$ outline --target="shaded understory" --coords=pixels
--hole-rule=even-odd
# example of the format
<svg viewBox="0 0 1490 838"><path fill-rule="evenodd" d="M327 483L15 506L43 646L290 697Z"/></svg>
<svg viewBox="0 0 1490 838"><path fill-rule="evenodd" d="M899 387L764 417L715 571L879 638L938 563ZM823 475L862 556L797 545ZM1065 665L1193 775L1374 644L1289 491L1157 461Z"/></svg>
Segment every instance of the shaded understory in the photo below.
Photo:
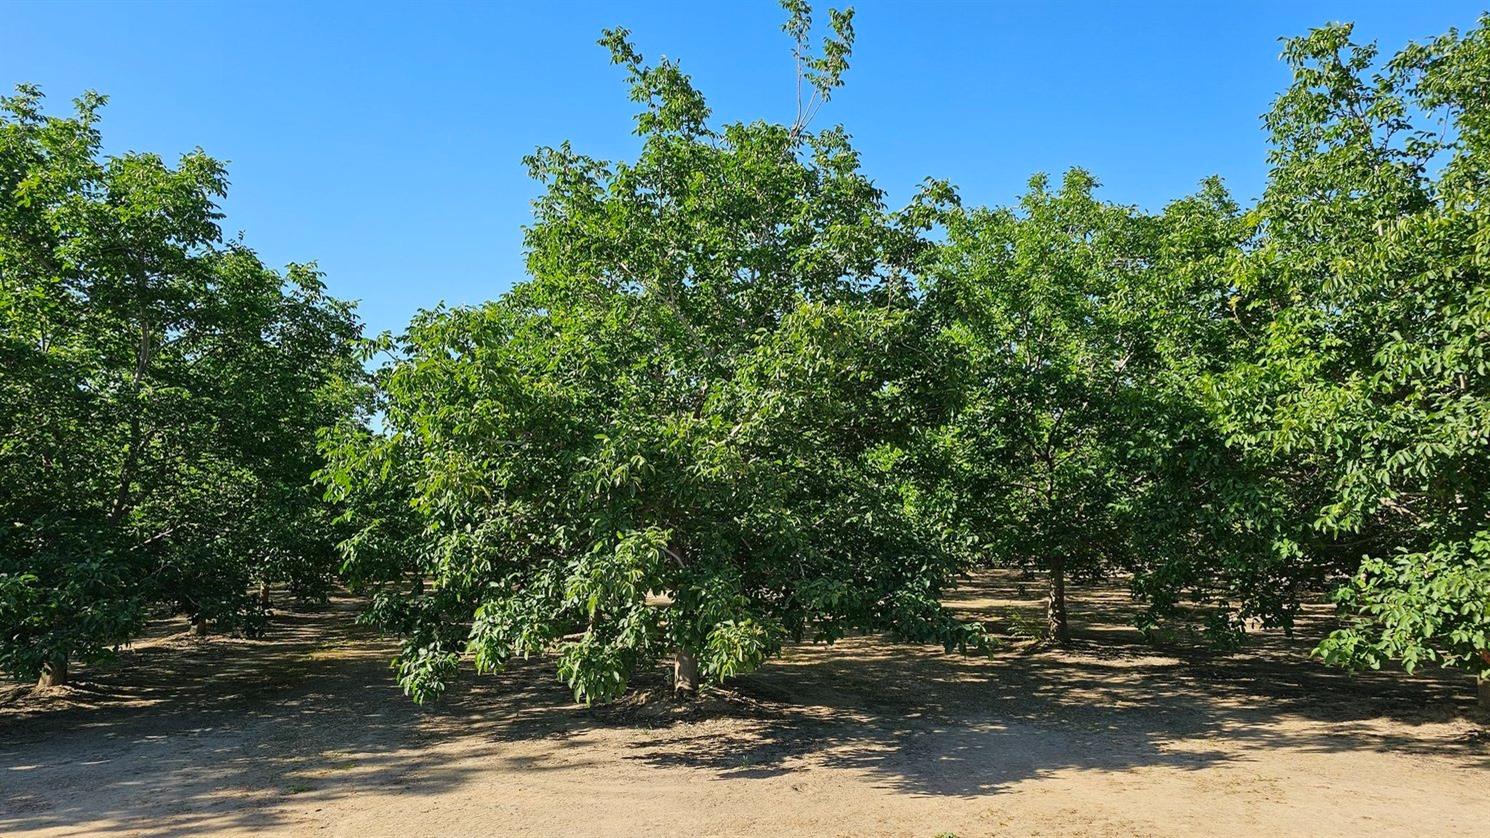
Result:
<svg viewBox="0 0 1490 838"><path fill-rule="evenodd" d="M351 624L356 602L341 598L325 611L278 614L266 641L157 635L106 666L79 672L79 686L46 697L15 690L0 708L0 833L192 835L211 830L299 832L330 828L365 834L438 834L440 813L474 832L568 832L591 797L648 811L617 815L614 831L793 832L935 834L940 811L961 830L1030 827L1045 804L1031 794L1043 783L1090 783L1095 803L1146 790L1206 794L1219 778L1273 795L1269 783L1330 785L1313 772L1338 769L1347 777L1417 771L1415 782L1443 784L1445 801L1426 801L1457 819L1480 813L1475 797L1451 798L1453 788L1490 769L1490 738L1472 716L1469 680L1446 675L1413 678L1380 673L1354 678L1307 661L1308 642L1263 634L1244 653L1222 656L1148 646L1126 625L1126 605L1116 591L1100 591L1076 599L1076 647L1065 652L1012 646L987 659L943 655L937 650L858 637L831 647L802 647L692 707L632 701L595 709L576 706L547 661L530 661L462 685L440 704L421 709L400 695L386 667L393 647ZM1015 577L982 578L962 592L957 606L986 617L1038 608ZM1149 810L1085 821L1089 834L1184 827L1192 812L1165 798ZM701 824L668 820L671 799L677 807L700 806ZM661 671L641 678L640 689L662 687ZM1362 795L1342 787L1361 815ZM1206 822L1197 800L1191 828ZM1434 794L1432 784L1404 794ZM1289 806L1286 787L1273 803Z"/></svg>

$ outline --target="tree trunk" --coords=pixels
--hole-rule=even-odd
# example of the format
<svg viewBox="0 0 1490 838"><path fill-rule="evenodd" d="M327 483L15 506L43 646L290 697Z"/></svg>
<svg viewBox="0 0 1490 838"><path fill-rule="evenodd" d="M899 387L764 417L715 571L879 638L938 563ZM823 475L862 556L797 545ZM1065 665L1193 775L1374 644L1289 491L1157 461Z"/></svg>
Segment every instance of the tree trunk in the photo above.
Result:
<svg viewBox="0 0 1490 838"><path fill-rule="evenodd" d="M699 682L699 667L696 655L691 650L678 649L675 663L675 694L692 697L697 694Z"/></svg>
<svg viewBox="0 0 1490 838"><path fill-rule="evenodd" d="M258 593L259 604L262 609L268 610L271 605L270 586L267 580L260 581Z"/></svg>
<svg viewBox="0 0 1490 838"><path fill-rule="evenodd" d="M1062 647L1070 645L1071 639L1067 616L1065 582L1064 559L1055 559L1050 566L1050 584L1047 605L1047 637Z"/></svg>
<svg viewBox="0 0 1490 838"><path fill-rule="evenodd" d="M131 405L129 443L124 463L121 468L115 499L108 517L111 523L119 523L129 510L131 485L144 447L144 438L138 401L141 391L141 381L149 368L151 357L151 344L150 331L142 316L139 340L137 344L134 375L130 387L130 399Z"/></svg>
<svg viewBox="0 0 1490 838"><path fill-rule="evenodd" d="M66 656L58 656L44 664L41 674L36 685L37 689L48 689L63 686L68 683L68 665Z"/></svg>
<svg viewBox="0 0 1490 838"><path fill-rule="evenodd" d="M1490 713L1490 675L1486 675L1478 678L1478 703L1480 710Z"/></svg>
<svg viewBox="0 0 1490 838"><path fill-rule="evenodd" d="M204 637L208 635L208 624L206 619L199 615L192 619L192 626L193 634L199 637Z"/></svg>

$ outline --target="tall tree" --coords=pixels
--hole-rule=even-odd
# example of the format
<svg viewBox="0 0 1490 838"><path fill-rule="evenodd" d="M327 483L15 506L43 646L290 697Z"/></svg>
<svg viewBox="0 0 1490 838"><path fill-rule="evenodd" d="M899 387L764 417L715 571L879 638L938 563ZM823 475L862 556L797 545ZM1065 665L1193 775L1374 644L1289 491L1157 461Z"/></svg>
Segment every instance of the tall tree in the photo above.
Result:
<svg viewBox="0 0 1490 838"><path fill-rule="evenodd" d="M530 279L494 304L421 315L404 338L405 357L386 375L384 434L346 437L329 478L345 503L388 495L369 486L394 469L409 474L432 586L413 600L381 599L390 626L406 637L399 670L404 687L419 700L440 693L469 649L479 670L497 669L513 656L557 650L559 673L585 701L614 697L640 665L671 656L679 691L756 667L791 639L833 640L853 630L889 630L903 637L961 647L981 641L979 632L952 619L937 600L954 567L906 511L909 488L894 470L918 381L907 345L916 340L909 270L924 242L892 220L841 129L809 131L810 112L839 85L853 38L850 13L833 12L822 50L809 51L810 9L790 2L788 26L813 94L792 126L759 122L713 126L703 97L673 61L647 64L622 29L601 39L629 78L643 148L634 163L600 162L563 145L533 154L528 165L545 187L526 235Z"/></svg>
<svg viewBox="0 0 1490 838"><path fill-rule="evenodd" d="M1329 662L1372 667L1397 659L1409 670L1426 661L1466 669L1484 679L1490 672L1490 317L1490 287L1485 278L1488 103L1484 94L1490 78L1490 18L1473 30L1409 47L1381 65L1375 46L1353 43L1349 25L1324 27L1285 44L1295 81L1267 118L1273 136L1272 175L1258 212L1262 241L1239 262L1240 307L1258 324L1254 348L1219 381L1223 424L1236 447L1285 463L1302 476L1292 496L1299 513L1297 549L1316 563L1354 576L1339 597L1349 624L1319 647Z"/></svg>
<svg viewBox="0 0 1490 838"><path fill-rule="evenodd" d="M1196 194L1173 202L1151 220L1157 231L1138 308L1146 312L1156 353L1152 379L1144 385L1162 407L1141 423L1155 443L1142 449L1148 478L1128 505L1136 528L1130 578L1133 593L1147 606L1138 623L1147 629L1174 615L1191 623L1199 610L1212 646L1228 647L1240 642L1249 623L1291 632L1304 595L1321 590L1325 571L1305 557L1299 547L1297 522L1290 513L1307 464L1274 460L1250 448L1234 445L1216 416L1217 381L1251 350L1258 325L1257 317L1240 306L1236 267L1256 245L1261 232L1253 214L1243 212L1217 179L1209 179Z"/></svg>
<svg viewBox="0 0 1490 838"><path fill-rule="evenodd" d="M1037 567L1048 575L1047 628L1050 638L1063 645L1071 642L1066 600L1068 582L1131 566L1140 554L1158 547L1145 533L1146 516L1184 505L1158 467L1176 443L1158 349L1152 267L1157 255L1157 227L1150 217L1095 199L1095 179L1076 169L1055 189L1038 176L1017 209L953 209L943 215L947 237L927 275L925 305L958 377L951 381L960 394L947 424L935 437L947 467L940 471L942 501L957 511L950 517L973 563Z"/></svg>
<svg viewBox="0 0 1490 838"><path fill-rule="evenodd" d="M326 296L313 267L292 267L287 276L265 268L247 248L221 240L217 204L227 188L223 166L198 150L171 166L154 154L102 155L97 123L102 97L84 96L71 117L47 116L36 88L24 87L0 105L0 437L0 623L0 670L49 683L65 682L68 660L97 658L135 634L154 605L171 605L198 622L253 629L263 611L246 591L252 576L287 575L288 555L319 559L318 576L331 568L332 531L310 478L317 464L314 430L342 412L348 378L360 374L351 349L360 329L349 307Z"/></svg>

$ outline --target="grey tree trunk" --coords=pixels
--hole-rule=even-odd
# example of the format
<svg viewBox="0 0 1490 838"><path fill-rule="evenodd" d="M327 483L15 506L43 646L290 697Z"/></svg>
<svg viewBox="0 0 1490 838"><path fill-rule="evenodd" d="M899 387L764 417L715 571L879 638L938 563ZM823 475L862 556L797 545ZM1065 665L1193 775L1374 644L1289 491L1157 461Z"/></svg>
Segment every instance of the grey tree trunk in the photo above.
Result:
<svg viewBox="0 0 1490 838"><path fill-rule="evenodd" d="M1477 684L1478 702L1479 708L1483 711L1490 713L1490 677L1480 677Z"/></svg>
<svg viewBox="0 0 1490 838"><path fill-rule="evenodd" d="M37 689L48 689L63 686L68 683L68 664L65 656L59 656L44 664L41 674L36 685Z"/></svg>
<svg viewBox="0 0 1490 838"><path fill-rule="evenodd" d="M697 694L699 683L699 664L696 656L691 650L678 649L675 663L675 695L693 696Z"/></svg>
<svg viewBox="0 0 1490 838"><path fill-rule="evenodd" d="M1071 641L1067 612L1065 584L1064 559L1055 559L1050 566L1050 575L1047 605L1047 636L1059 646L1069 646Z"/></svg>
<svg viewBox="0 0 1490 838"><path fill-rule="evenodd" d="M198 616L193 618L192 625L193 634L199 637L204 637L208 635L208 625L207 621L204 617Z"/></svg>

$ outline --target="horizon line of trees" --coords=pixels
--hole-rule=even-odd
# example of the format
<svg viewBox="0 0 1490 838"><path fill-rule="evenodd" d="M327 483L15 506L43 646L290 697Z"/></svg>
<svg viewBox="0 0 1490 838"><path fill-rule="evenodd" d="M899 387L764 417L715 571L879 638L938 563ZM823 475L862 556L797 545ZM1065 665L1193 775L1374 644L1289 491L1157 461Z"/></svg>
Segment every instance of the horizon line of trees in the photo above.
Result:
<svg viewBox="0 0 1490 838"><path fill-rule="evenodd" d="M337 575L372 598L366 619L404 641L397 676L416 701L441 695L467 660L490 672L514 657L551 653L579 701L616 698L638 669L671 658L679 691L754 669L790 643L871 631L969 652L988 648L988 634L943 607L943 594L978 567L1027 567L1048 579L1047 636L1068 644L1067 587L1118 574L1129 581L1145 630L1203 614L1211 643L1236 644L1250 624L1290 630L1303 602L1333 590L1343 622L1316 650L1331 665L1439 665L1475 674L1490 699L1490 207L1490 19L1383 57L1336 24L1284 42L1293 81L1268 114L1270 175L1261 200L1243 208L1215 178L1154 213L1102 200L1089 172L1035 178L1014 207L966 207L950 183L928 180L909 206L891 211L841 127L812 130L812 118L843 81L854 43L852 10L831 10L820 38L806 2L786 0L787 24L805 94L793 123L719 123L676 61L647 62L620 28L600 39L627 78L643 148L634 161L595 160L562 143L526 159L543 190L525 234L529 278L492 303L419 312L403 335L364 340L350 305L326 297L313 266L269 271L241 243L222 241L215 206L227 184L220 165L198 152L171 168L152 155L100 156L93 96L70 118L44 116L34 88L4 101L0 136L0 670L29 678L108 653L162 610L251 632L263 616L252 586L269 579L323 594Z"/></svg>

